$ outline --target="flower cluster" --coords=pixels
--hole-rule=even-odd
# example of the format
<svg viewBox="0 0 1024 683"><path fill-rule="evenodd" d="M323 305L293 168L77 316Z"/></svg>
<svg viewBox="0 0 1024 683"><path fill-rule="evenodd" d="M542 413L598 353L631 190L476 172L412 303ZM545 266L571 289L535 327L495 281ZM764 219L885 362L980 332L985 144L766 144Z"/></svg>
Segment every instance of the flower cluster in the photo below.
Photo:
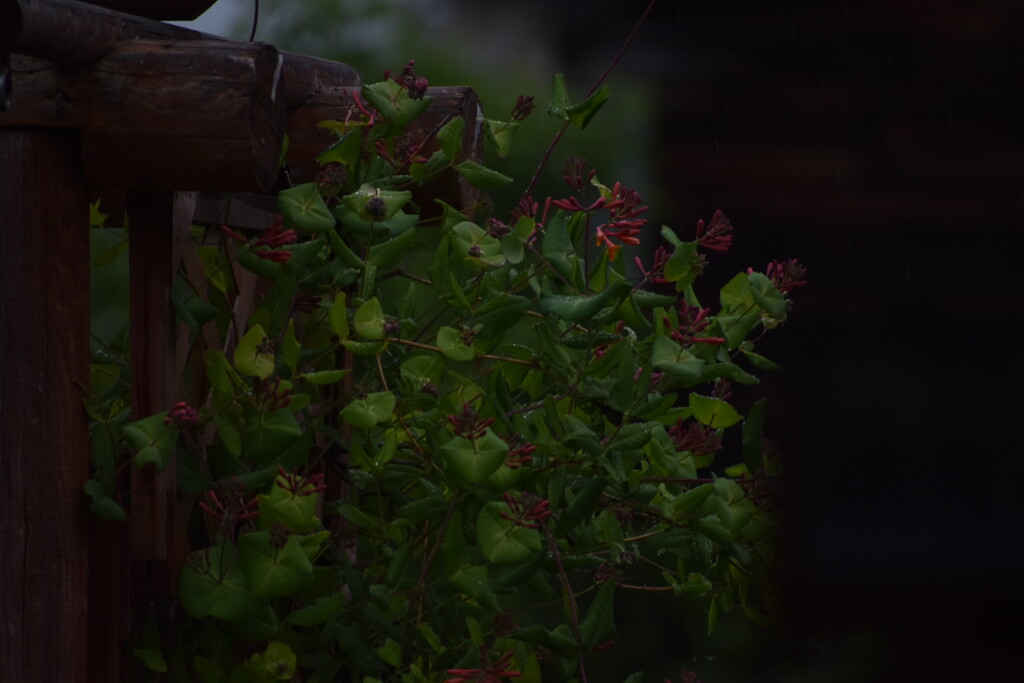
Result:
<svg viewBox="0 0 1024 683"><path fill-rule="evenodd" d="M530 442L518 443L521 438L518 434L514 434L506 440L510 448L505 460L505 465L511 469L518 469L519 467L529 465L532 461L532 457L531 453L536 450L536 446Z"/></svg>
<svg viewBox="0 0 1024 683"><path fill-rule="evenodd" d="M551 516L550 504L548 500L540 498L527 492L521 493L518 499L507 492L503 495L505 503L510 507L511 513L501 513L502 517L513 522L519 527L538 529L541 521Z"/></svg>
<svg viewBox="0 0 1024 683"><path fill-rule="evenodd" d="M512 111L511 118L512 121L521 121L527 118L536 107L533 96L519 95L517 99Z"/></svg>
<svg viewBox="0 0 1024 683"><path fill-rule="evenodd" d="M591 213L600 210L609 210L609 219L607 223L599 225L595 228L597 246L607 245L610 260L614 260L622 244L636 245L640 243L638 236L642 226L646 224L647 219L639 217L649 210L649 206L641 205L642 199L639 193L616 182L611 189L603 188L601 196L588 206L583 206L575 196L550 202L556 207L571 211Z"/></svg>
<svg viewBox="0 0 1024 683"><path fill-rule="evenodd" d="M670 284L669 280L665 278L664 273L665 268L672 255L665 246L659 246L655 251L652 265L650 270L645 269L639 257L635 257L634 262L643 275L646 281L656 284Z"/></svg>
<svg viewBox="0 0 1024 683"><path fill-rule="evenodd" d="M716 210L707 228L703 220L698 220L696 238L699 245L712 251L725 252L730 248L733 238L731 234L733 230L731 223L724 215L721 210Z"/></svg>
<svg viewBox="0 0 1024 683"><path fill-rule="evenodd" d="M214 520L218 522L225 533L231 529L237 524L251 520L258 515L258 497L254 496L246 501L245 494L245 488L238 476L225 478L218 485L219 493L211 489L205 492L206 500L199 503L199 507Z"/></svg>
<svg viewBox="0 0 1024 683"><path fill-rule="evenodd" d="M766 274L776 287L780 293L785 294L807 284L805 279L806 275L806 268L795 259L790 259L783 262L774 260L766 267Z"/></svg>
<svg viewBox="0 0 1024 683"><path fill-rule="evenodd" d="M226 225L219 225L220 229L229 237L244 244L249 244L254 254L258 257L278 263L287 262L291 256L291 252L287 250L278 250L278 247L297 242L297 232L293 229L284 230L283 216L275 215L272 224L266 228L260 238L250 244L249 240Z"/></svg>
<svg viewBox="0 0 1024 683"><path fill-rule="evenodd" d="M396 76L392 75L389 71L385 71L384 78L386 80L390 79L407 89L410 99L420 99L424 96L429 85L428 80L424 77L416 74L414 68L415 60L410 60L403 69L401 73Z"/></svg>
<svg viewBox="0 0 1024 683"><path fill-rule="evenodd" d="M322 472L308 476L290 473L285 470L281 467L278 467L278 478L275 483L288 491L295 497L299 497L313 495L326 490L325 476Z"/></svg>
<svg viewBox="0 0 1024 683"><path fill-rule="evenodd" d="M673 330L673 325L667 316L662 319L666 328L670 330L670 337L685 346L697 343L703 343L715 345L719 345L725 342L725 338L719 337L699 336L710 324L709 309L690 304L684 299L679 301L679 323Z"/></svg>
<svg viewBox="0 0 1024 683"><path fill-rule="evenodd" d="M487 430L494 421L494 417L481 419L475 409L467 403L463 403L463 408L461 413L457 415L449 415L447 419L454 429L457 436L471 440L482 438L485 434Z"/></svg>
<svg viewBox="0 0 1024 683"><path fill-rule="evenodd" d="M695 457L711 455L723 449L721 437L715 429L695 422L687 424L684 420L680 420L669 429L668 433L676 450L680 452L688 452Z"/></svg>
<svg viewBox="0 0 1024 683"><path fill-rule="evenodd" d="M291 400L288 388L278 375L272 379L262 380L254 377L252 392L254 402L260 405L268 412L285 408L290 404ZM257 347L257 354L273 354L274 350L273 343L269 338L265 338L263 343Z"/></svg>
<svg viewBox="0 0 1024 683"><path fill-rule="evenodd" d="M165 426L173 426L180 428L185 425L190 425L195 423L198 418L198 411L190 406L185 402L177 402L168 413L163 422Z"/></svg>

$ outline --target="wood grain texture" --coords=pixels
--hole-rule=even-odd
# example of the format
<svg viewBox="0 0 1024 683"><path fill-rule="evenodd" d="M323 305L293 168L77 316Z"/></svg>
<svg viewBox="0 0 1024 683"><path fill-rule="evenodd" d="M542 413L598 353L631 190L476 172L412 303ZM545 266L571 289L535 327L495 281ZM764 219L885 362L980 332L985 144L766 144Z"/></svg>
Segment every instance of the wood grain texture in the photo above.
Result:
<svg viewBox="0 0 1024 683"><path fill-rule="evenodd" d="M0 497L0 569L4 589L0 590L0 657L5 681L83 681L86 670L86 626L88 559L86 525L87 507L82 487L89 473L88 426L82 403L88 381L89 311L88 307L89 255L87 198L82 179L76 135L54 131L0 129L0 372L0 477L5 492Z"/></svg>

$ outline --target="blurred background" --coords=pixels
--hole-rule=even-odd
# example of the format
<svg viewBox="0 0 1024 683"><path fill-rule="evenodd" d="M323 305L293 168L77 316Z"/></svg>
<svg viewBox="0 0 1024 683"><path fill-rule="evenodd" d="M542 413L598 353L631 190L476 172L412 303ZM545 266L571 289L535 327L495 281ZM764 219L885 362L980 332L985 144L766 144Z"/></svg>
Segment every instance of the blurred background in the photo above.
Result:
<svg viewBox="0 0 1024 683"><path fill-rule="evenodd" d="M537 195L561 194L559 166L569 152L590 159L602 180L637 187L652 205L652 223L686 231L721 208L737 228L734 250L713 260L705 280L723 282L738 269L796 256L807 267L809 286L796 292L792 319L758 349L786 367L757 389L770 397L767 431L784 453L788 474L780 587L785 625L769 630L738 618L725 620L711 640L704 633L705 615L690 604L671 614L663 601L638 599L617 608L628 625L600 681L616 681L642 667L650 680L677 679L681 666L693 669L708 683L742 681L984 680L1015 662L1015 623L1023 605L1020 522L1021 459L1018 336L1024 303L1019 256L1024 245L1024 98L1019 80L1024 6L1015 0L703 2L660 1L610 81L612 98L583 135L566 136ZM647 3L604 0L473 0L262 0L256 38L288 50L347 62L371 82L415 57L417 70L436 84L475 86L490 118L508 114L518 94L534 94L540 107L525 125L513 158L490 161L523 186L558 124L544 116L552 73L565 72L571 97L579 98L609 63ZM202 31L247 40L253 14L250 0L222 0L195 24ZM500 211L516 198L494 196Z"/></svg>

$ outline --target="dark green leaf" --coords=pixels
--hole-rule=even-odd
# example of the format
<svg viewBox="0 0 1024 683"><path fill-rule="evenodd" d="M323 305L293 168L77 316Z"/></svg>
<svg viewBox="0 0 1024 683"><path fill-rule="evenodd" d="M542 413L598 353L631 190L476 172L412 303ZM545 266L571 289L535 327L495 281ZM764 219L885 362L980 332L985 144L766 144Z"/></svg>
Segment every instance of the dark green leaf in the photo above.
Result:
<svg viewBox="0 0 1024 683"><path fill-rule="evenodd" d="M483 189L496 189L504 187L512 182L513 179L495 170L483 166L470 160L466 160L454 166L455 170L466 179L471 186Z"/></svg>

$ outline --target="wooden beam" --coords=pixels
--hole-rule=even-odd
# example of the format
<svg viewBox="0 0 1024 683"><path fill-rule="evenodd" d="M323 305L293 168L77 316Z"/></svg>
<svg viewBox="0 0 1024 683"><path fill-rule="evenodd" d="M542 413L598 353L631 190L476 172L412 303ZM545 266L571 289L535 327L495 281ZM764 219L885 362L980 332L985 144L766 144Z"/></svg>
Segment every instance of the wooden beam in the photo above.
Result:
<svg viewBox="0 0 1024 683"><path fill-rule="evenodd" d="M0 0L0 49L6 49L18 54L34 56L64 66L83 66L98 60L119 42L134 39L193 40L214 40L218 37L193 30L72 0Z"/></svg>
<svg viewBox="0 0 1024 683"><path fill-rule="evenodd" d="M164 20L194 20L212 6L216 0L93 0L92 4L153 19Z"/></svg>
<svg viewBox="0 0 1024 683"><path fill-rule="evenodd" d="M4 680L84 682L87 663L87 582L89 569L86 521L89 514L82 486L89 475L88 420L82 405L89 377L89 253L87 196L80 168L77 135L68 132L21 129L0 129L0 400L0 481L4 482L0 505L0 648Z"/></svg>
<svg viewBox="0 0 1024 683"><path fill-rule="evenodd" d="M90 68L78 70L56 69L45 61L14 55L14 102L9 112L0 115L0 126L25 125L77 128L83 131L84 164L89 183L94 186L133 189L188 190L240 189L269 190L277 178L279 149L283 133L285 102L279 95L283 56L268 44L215 41L134 41L119 43Z"/></svg>

